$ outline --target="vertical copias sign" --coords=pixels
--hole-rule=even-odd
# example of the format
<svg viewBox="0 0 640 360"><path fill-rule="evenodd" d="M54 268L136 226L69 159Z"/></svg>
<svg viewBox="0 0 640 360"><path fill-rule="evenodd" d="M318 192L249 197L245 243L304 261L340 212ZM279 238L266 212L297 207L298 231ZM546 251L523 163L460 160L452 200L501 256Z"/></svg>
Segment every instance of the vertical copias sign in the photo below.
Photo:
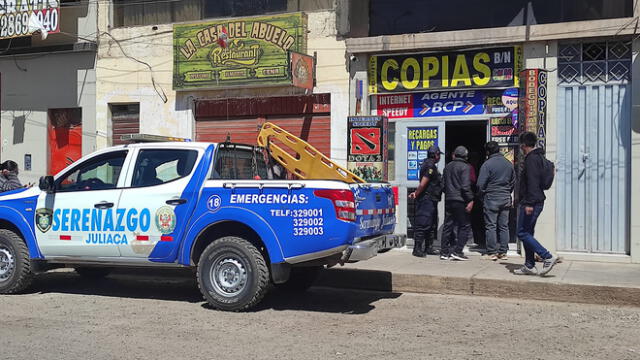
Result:
<svg viewBox="0 0 640 360"><path fill-rule="evenodd" d="M291 84L290 52L306 53L306 39L307 19L305 13L290 13L279 15L234 19L228 19L224 21L206 22L174 25L174 71L173 86L175 90L198 89L216 89L243 86L259 87Z"/></svg>
<svg viewBox="0 0 640 360"><path fill-rule="evenodd" d="M60 32L60 13L58 0L0 0L0 39L4 39L28 36L33 32L33 25L30 29L30 23L33 24L35 19L47 33L56 33Z"/></svg>

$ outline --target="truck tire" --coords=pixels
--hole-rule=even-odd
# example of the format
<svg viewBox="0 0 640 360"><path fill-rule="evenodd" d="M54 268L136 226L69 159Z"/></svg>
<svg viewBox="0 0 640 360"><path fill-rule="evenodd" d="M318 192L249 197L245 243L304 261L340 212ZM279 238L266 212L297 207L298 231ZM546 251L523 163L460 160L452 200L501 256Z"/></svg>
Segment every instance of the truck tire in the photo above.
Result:
<svg viewBox="0 0 640 360"><path fill-rule="evenodd" d="M248 309L260 302L269 289L270 281L269 269L262 253L251 243L241 238L235 237L224 237L216 240L206 247L199 260L197 270L197 279L200 290L209 304L216 309L228 311L239 311Z"/></svg>
<svg viewBox="0 0 640 360"><path fill-rule="evenodd" d="M311 267L296 267L292 268L289 280L287 282L280 284L276 284L276 289L286 292L295 293L299 293L307 291L315 282L319 276L320 272L323 268L323 266L313 266Z"/></svg>
<svg viewBox="0 0 640 360"><path fill-rule="evenodd" d="M31 262L28 249L22 238L17 234L12 231L4 229L0 229L0 294L10 294L22 292L31 285L34 276L31 268Z"/></svg>
<svg viewBox="0 0 640 360"><path fill-rule="evenodd" d="M91 279L101 279L107 276L111 273L112 269L103 267L76 267L75 272L79 275L84 278Z"/></svg>

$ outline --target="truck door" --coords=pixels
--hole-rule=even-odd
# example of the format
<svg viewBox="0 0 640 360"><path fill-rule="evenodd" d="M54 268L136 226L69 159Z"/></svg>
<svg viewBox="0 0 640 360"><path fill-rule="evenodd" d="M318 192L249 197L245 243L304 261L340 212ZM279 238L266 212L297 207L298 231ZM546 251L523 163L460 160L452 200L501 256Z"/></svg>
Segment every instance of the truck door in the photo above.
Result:
<svg viewBox="0 0 640 360"><path fill-rule="evenodd" d="M137 151L133 168L126 181L127 186L123 191L120 202L120 207L126 209L127 214L131 214L131 223L127 215L129 242L120 244L120 251L123 257L146 259L158 261L173 261L177 255L178 247L196 203L204 176L194 176L198 169L197 165L205 152L202 148L141 148ZM149 227L145 222L147 217L151 218Z"/></svg>
<svg viewBox="0 0 640 360"><path fill-rule="evenodd" d="M39 197L35 217L36 237L41 251L45 257L56 256L85 257L116 257L120 255L118 246L121 242L126 241L124 232L118 227L118 201L121 191L121 180L124 176L122 171L126 166L128 150L120 150L98 155L82 162L55 179L55 193L49 194L43 192Z"/></svg>

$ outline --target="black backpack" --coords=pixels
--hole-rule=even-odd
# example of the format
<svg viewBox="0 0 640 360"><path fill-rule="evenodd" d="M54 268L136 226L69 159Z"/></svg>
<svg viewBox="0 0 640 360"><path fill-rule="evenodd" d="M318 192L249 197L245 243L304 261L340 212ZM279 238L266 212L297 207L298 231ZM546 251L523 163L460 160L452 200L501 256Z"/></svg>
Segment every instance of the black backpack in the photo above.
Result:
<svg viewBox="0 0 640 360"><path fill-rule="evenodd" d="M542 179L541 184L544 191L550 189L553 183L555 175L555 165L552 161L548 160L545 156L541 155L542 163Z"/></svg>

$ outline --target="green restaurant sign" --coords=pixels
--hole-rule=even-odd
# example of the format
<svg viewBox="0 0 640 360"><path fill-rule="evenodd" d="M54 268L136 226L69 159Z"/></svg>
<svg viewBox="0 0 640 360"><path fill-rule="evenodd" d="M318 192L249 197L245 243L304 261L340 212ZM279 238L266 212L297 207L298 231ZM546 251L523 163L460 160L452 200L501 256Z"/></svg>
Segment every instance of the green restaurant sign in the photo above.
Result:
<svg viewBox="0 0 640 360"><path fill-rule="evenodd" d="M206 22L174 25L174 71L173 84L174 90L203 89L214 89L241 86L263 86L286 85L292 83L290 67L290 52L306 53L306 41L307 21L305 13L291 13L279 15L234 19L224 21Z"/></svg>

